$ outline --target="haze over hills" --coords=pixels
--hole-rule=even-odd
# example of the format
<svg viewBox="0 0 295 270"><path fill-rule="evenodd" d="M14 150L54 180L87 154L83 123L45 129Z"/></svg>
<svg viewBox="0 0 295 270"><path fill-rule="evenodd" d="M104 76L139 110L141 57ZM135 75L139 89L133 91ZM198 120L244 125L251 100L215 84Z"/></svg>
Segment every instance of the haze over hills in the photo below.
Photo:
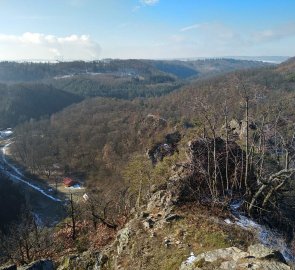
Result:
<svg viewBox="0 0 295 270"><path fill-rule="evenodd" d="M106 97L126 99L161 96L178 90L185 85L190 83L189 79L199 79L222 74L236 70L263 67L268 65L261 62L226 59L202 60L188 62L176 61L119 60L114 60L91 62L78 61L52 64L48 63L28 63L0 62L0 81L9 85L1 84L2 98L0 104L0 109L2 116L0 123L1 128L12 127L22 122L50 115L73 103L88 97Z"/></svg>

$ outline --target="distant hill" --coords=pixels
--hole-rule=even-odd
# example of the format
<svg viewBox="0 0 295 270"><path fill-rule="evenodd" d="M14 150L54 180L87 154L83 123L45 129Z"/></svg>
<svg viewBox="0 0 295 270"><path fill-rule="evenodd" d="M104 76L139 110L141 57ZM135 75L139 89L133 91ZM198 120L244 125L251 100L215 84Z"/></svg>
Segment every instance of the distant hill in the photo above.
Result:
<svg viewBox="0 0 295 270"><path fill-rule="evenodd" d="M157 75L166 76L173 75L181 79L189 78L193 76L212 75L229 72L235 70L266 66L267 64L260 61L251 61L232 59L209 59L188 61L172 60L118 60L109 59L105 60L88 62L80 61L52 63L34 63L26 62L22 63L12 62L0 62L0 81L5 82L22 82L70 78L81 75L95 75L105 73L123 77L135 78L142 77L147 80L157 80Z"/></svg>
<svg viewBox="0 0 295 270"><path fill-rule="evenodd" d="M295 72L295 57L293 57L291 58L286 61L282 63L278 66L277 70L283 72Z"/></svg>
<svg viewBox="0 0 295 270"><path fill-rule="evenodd" d="M48 115L58 111L71 104L81 100L81 98L77 96L57 89L53 87L42 84L17 84L8 86L0 83L0 116L1 114L0 123L0 128L12 127L22 122L32 119L40 119L40 117Z"/></svg>
<svg viewBox="0 0 295 270"><path fill-rule="evenodd" d="M193 77L196 78L200 78L224 74L227 73L238 70L243 70L253 68L258 68L272 65L261 61L243 60L222 58L220 59L205 59L181 61L180 60L166 61L149 61L153 66L162 71L168 73L172 74L178 77L178 78L185 79Z"/></svg>
<svg viewBox="0 0 295 270"><path fill-rule="evenodd" d="M282 63L277 67L276 71L281 74L285 77L287 81L294 83L295 81L295 57L293 57Z"/></svg>

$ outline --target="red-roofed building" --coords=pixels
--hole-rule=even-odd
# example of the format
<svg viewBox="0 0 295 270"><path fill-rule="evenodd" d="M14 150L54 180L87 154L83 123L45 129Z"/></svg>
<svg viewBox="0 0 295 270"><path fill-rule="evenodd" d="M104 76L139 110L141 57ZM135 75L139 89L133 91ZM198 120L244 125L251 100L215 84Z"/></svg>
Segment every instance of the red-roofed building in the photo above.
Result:
<svg viewBox="0 0 295 270"><path fill-rule="evenodd" d="M71 187L75 185L76 183L74 180L68 177L67 177L63 179L63 183L65 187Z"/></svg>

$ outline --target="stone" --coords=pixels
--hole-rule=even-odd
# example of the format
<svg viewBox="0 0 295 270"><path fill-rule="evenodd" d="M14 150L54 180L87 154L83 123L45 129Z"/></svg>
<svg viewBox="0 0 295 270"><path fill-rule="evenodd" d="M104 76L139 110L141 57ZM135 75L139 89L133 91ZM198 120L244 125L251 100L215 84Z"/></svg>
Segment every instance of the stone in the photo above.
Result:
<svg viewBox="0 0 295 270"><path fill-rule="evenodd" d="M239 249L235 247L229 247L231 248L220 249L203 253L197 256L196 261L203 259L207 262L213 262L217 260L218 259L224 259L222 260L230 259L236 261L239 259L240 259L247 256L248 254Z"/></svg>
<svg viewBox="0 0 295 270"><path fill-rule="evenodd" d="M155 221L154 221L150 218L146 220L143 222L143 224L145 228L145 229L149 229L153 228L153 227L155 223Z"/></svg>
<svg viewBox="0 0 295 270"><path fill-rule="evenodd" d="M207 269L214 270L216 269L233 270L237 269L241 270L245 269L270 270L291 270L291 267L286 264L284 259L281 260L282 255L278 257L279 252L270 249L260 244L256 244L258 245L253 245L248 248L248 252L245 252L235 247L214 250L199 254L192 261L188 259L181 264L180 270L192 270Z"/></svg>
<svg viewBox="0 0 295 270"><path fill-rule="evenodd" d="M142 218L146 218L149 217L150 214L147 212L142 212L141 215Z"/></svg>
<svg viewBox="0 0 295 270"><path fill-rule="evenodd" d="M120 255L126 247L128 245L131 234L131 230L127 227L118 232L117 239L118 240L117 251L118 255Z"/></svg>
<svg viewBox="0 0 295 270"><path fill-rule="evenodd" d="M261 244L255 244L257 245L252 245L248 247L248 253L252 256L256 258L267 258L271 259L271 258L278 261L286 263L286 262L282 255L277 251L272 250L269 248Z"/></svg>
<svg viewBox="0 0 295 270"><path fill-rule="evenodd" d="M108 260L108 256L99 252L91 252L87 251L81 254L79 254L71 255L64 258L63 259L62 263L59 265L58 270L101 270L102 268Z"/></svg>
<svg viewBox="0 0 295 270"><path fill-rule="evenodd" d="M174 214L168 214L165 218L166 221L168 222L178 220L182 218L180 215Z"/></svg>

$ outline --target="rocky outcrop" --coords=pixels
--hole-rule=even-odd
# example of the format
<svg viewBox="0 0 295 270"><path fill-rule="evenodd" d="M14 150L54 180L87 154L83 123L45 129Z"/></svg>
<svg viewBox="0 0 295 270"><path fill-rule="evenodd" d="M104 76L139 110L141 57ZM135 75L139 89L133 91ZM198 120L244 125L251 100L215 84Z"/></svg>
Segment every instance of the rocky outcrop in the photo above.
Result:
<svg viewBox="0 0 295 270"><path fill-rule="evenodd" d="M241 250L235 247L228 248L215 250L199 254L200 255L194 256L193 254L184 262L182 264L179 269L182 270L197 270L206 269L210 270L225 269L223 270L237 269L241 270L243 269L276 270L291 270L291 266L287 265L282 255L277 251L272 250L260 244L256 244L258 245L253 245L248 248L247 252Z"/></svg>
<svg viewBox="0 0 295 270"><path fill-rule="evenodd" d="M101 270L104 265L107 261L108 260L107 256L98 252L93 252L87 251L81 254L77 254L65 257L60 263L60 264L57 269L58 270Z"/></svg>
<svg viewBox="0 0 295 270"><path fill-rule="evenodd" d="M247 127L247 124L245 120L237 121L239 120L233 119L232 120L228 122L227 130L229 138L232 140L243 139L245 139ZM249 122L248 127L248 131L251 132L255 131L257 129L257 125L255 123L253 119L252 118ZM226 128L226 127L225 124L222 128L222 130L225 136ZM250 133L252 137L253 134Z"/></svg>
<svg viewBox="0 0 295 270"><path fill-rule="evenodd" d="M167 128L168 124L167 120L163 118L158 115L150 114L148 114L143 120L140 125L140 127L138 133L139 136L151 137L158 133L159 132L161 132Z"/></svg>
<svg viewBox="0 0 295 270"><path fill-rule="evenodd" d="M177 145L178 143L181 139L181 134L177 131L173 133L171 133L166 135L164 141L156 144L152 148L147 151L147 155L154 165L158 162L162 161L164 157L173 155L177 150Z"/></svg>

